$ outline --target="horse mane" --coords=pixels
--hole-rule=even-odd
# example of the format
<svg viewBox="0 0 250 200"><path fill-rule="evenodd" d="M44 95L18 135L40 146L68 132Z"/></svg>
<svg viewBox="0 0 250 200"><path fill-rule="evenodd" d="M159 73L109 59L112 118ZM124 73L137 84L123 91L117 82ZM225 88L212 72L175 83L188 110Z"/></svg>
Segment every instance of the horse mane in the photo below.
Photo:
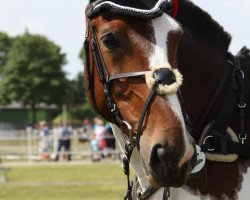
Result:
<svg viewBox="0 0 250 200"><path fill-rule="evenodd" d="M218 47L219 48L224 50L228 50L231 41L231 37L229 33L225 31L223 27L220 25L214 20L212 18L209 14L188 0L179 0L179 8L178 13L176 19L180 22L183 27L184 31L187 29L201 39L207 41L208 43L212 43Z"/></svg>
<svg viewBox="0 0 250 200"><path fill-rule="evenodd" d="M241 47L243 48L239 51L239 55L243 57L250 63L250 49L248 49L248 48L244 46L245 47Z"/></svg>

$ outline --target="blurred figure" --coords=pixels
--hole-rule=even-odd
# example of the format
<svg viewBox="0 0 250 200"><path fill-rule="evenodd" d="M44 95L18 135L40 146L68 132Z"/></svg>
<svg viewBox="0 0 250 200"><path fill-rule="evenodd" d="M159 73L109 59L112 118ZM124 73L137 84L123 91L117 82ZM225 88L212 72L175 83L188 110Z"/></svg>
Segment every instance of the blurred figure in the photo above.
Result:
<svg viewBox="0 0 250 200"><path fill-rule="evenodd" d="M115 150L116 146L115 137L114 137L112 129L109 123L108 122L105 126L106 132L105 136L106 146L111 149Z"/></svg>
<svg viewBox="0 0 250 200"><path fill-rule="evenodd" d="M90 135L93 131L93 128L91 124L89 118L88 120L87 118L83 120L82 127L78 135L78 138L79 142L85 142L89 140L90 136Z"/></svg>
<svg viewBox="0 0 250 200"><path fill-rule="evenodd" d="M67 127L63 123L59 123L61 124L55 129L56 137L58 142L57 143L57 148L55 157L54 161L58 161L59 160L59 156L60 152L62 149L63 148L66 153L63 157L67 160L70 161L71 159L71 155L70 151L71 145L71 134Z"/></svg>
<svg viewBox="0 0 250 200"><path fill-rule="evenodd" d="M50 135L49 128L47 122L43 120L44 121L40 121L38 125L39 131L39 136L40 140L39 145L39 153L41 157L41 158L45 159L49 158L50 153L51 141L50 143L49 133Z"/></svg>
<svg viewBox="0 0 250 200"><path fill-rule="evenodd" d="M102 158L101 152L99 150L98 142L95 137L95 134L93 133L91 133L89 138L90 138L91 149L92 151L91 156L91 160L94 161L100 161Z"/></svg>
<svg viewBox="0 0 250 200"><path fill-rule="evenodd" d="M95 118L94 119L94 128L95 138L98 142L98 144L99 150L103 150L106 146L105 139L106 128L105 130L103 119L102 121L101 119L97 117Z"/></svg>
<svg viewBox="0 0 250 200"><path fill-rule="evenodd" d="M106 146L105 139L105 135L106 129L105 129L103 121L99 118L98 117L94 118L94 123L93 130L94 132L90 134L90 142L92 150L91 160L94 161L100 161L104 156L102 151Z"/></svg>

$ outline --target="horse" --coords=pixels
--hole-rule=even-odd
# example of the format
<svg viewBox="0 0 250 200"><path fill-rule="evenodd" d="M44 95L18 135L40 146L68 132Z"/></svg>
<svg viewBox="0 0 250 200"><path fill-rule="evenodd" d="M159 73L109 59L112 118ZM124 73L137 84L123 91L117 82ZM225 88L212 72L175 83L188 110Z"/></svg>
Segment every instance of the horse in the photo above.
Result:
<svg viewBox="0 0 250 200"><path fill-rule="evenodd" d="M103 0L99 1L91 0L86 9L86 17L85 62L84 79L88 97L94 109L110 123L114 133L125 155L124 160L124 172L127 177L128 189L124 199L136 199L136 191L139 185L138 199L176 199L180 200L211 199L247 199L247 186L250 179L247 169L250 164L249 159L249 138L250 128L247 123L250 119L249 105L250 65L250 52L247 48L243 48L236 57L228 52L228 47L231 41L231 37L210 15L188 0L180 0L130 1L122 2L117 0L107 1ZM138 178L138 184L132 185L129 178L129 162Z"/></svg>

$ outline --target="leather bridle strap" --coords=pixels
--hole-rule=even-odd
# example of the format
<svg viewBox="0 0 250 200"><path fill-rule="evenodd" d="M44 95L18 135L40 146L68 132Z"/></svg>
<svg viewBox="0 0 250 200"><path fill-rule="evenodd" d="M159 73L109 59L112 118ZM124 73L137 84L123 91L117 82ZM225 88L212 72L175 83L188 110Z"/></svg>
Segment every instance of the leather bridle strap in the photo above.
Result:
<svg viewBox="0 0 250 200"><path fill-rule="evenodd" d="M156 90L159 84L156 81L152 88L145 102L142 110L141 113L138 123L137 129L136 140L136 146L139 152L140 148L140 140L142 129L143 124L146 112L147 112L148 108L155 96L156 92Z"/></svg>
<svg viewBox="0 0 250 200"><path fill-rule="evenodd" d="M104 92L107 109L109 110L113 119L112 123L115 123L121 130L123 135L126 142L125 149L125 156L123 160L124 168L124 172L127 177L128 184L128 188L124 199L131 200L132 196L132 192L133 184L129 178L129 166L130 158L132 154L134 148L137 147L140 151L140 138L142 134L143 128L143 124L147 111L153 100L156 94L156 91L159 85L165 83L163 76L159 76L150 90L149 94L144 104L139 118L135 138L132 132L132 127L123 119L121 114L115 103L111 94L110 88L113 81L117 79L123 78L144 77L148 71L133 72L123 73L113 75L109 75L98 44L96 34L89 18L88 23L88 29L91 35L91 49L93 57L94 63L100 82L104 88ZM88 35L85 41L86 63L86 74L88 83L87 88L90 92L92 105L99 114L95 99L93 84L93 69L91 75L89 56L89 50L90 48ZM155 189L149 188L141 195L149 198L155 191ZM154 73L161 73L159 70Z"/></svg>
<svg viewBox="0 0 250 200"><path fill-rule="evenodd" d="M93 56L94 61L100 82L103 85L106 103L108 110L110 111L113 118L113 122L122 129L123 134L132 130L124 130L124 125L126 125L125 128L129 129L128 125L123 119L116 105L113 100L112 95L111 97L110 87L113 81L117 79L123 78L140 77L144 77L148 71L133 72L117 74L109 76L108 72L103 59L101 55L101 52L97 42L96 34L92 26L89 18L88 24L88 28L91 34L92 39L91 42L91 48ZM125 149L125 156L123 160L124 168L124 172L127 177L128 187L126 194L124 199L132 200L132 192L133 184L129 178L130 173L129 172L129 164L132 153L135 146L139 149L141 148L139 144L142 131L143 124L146 113L150 105L156 94L156 90L159 84L157 80L151 89L142 109L141 114L139 118L135 140L133 135L129 135L129 139L125 134L124 137L126 142ZM92 84L93 75L91 75L90 70L90 64L88 54L86 54L86 72L88 83L87 89L90 89L91 100L94 107L96 111L98 111L95 100L94 92ZM155 189L149 188L141 195L147 197L151 196L155 191ZM86 38L85 49L86 53L89 53L89 45Z"/></svg>
<svg viewBox="0 0 250 200"><path fill-rule="evenodd" d="M139 72L134 72L124 73L112 75L110 76L108 81L110 82L117 79L124 78L137 77L141 77L139 76L144 77L145 77L145 74L149 71L143 71Z"/></svg>
<svg viewBox="0 0 250 200"><path fill-rule="evenodd" d="M213 95L205 109L202 113L197 123L193 129L191 134L195 137L201 130L204 125L205 121L206 121L208 116L216 101L221 93L223 87L229 75L231 70L232 70L230 61L228 59L227 63L228 62L225 66L225 68L221 79L218 86L215 91Z"/></svg>
<svg viewBox="0 0 250 200"><path fill-rule="evenodd" d="M89 19L88 23L88 27L92 37L91 44L92 51L95 65L98 73L99 79L104 88L105 97L108 110L110 111L113 117L115 124L119 126L117 127L121 127L124 125L124 121L112 98L111 93L109 87L110 89L111 82L117 79L123 78L138 77L144 77L145 75L148 71L133 72L117 74L109 76L108 72L103 59L101 55L101 53L97 40L95 32L92 27L90 19ZM146 101L142 109L140 117L138 123L136 137L136 145L139 151L139 143L142 130L142 127L145 115L148 108L153 98L156 93L156 88L157 90L158 83L156 83L152 88ZM131 140L130 143L134 143Z"/></svg>
<svg viewBox="0 0 250 200"><path fill-rule="evenodd" d="M94 61L98 75L100 82L103 85L106 103L108 109L112 114L113 121L112 122L116 124L120 127L123 121L123 120L119 111L116 107L115 103L114 103L111 95L109 81L108 82L109 78L108 72L105 65L104 61L101 55L101 53L97 40L95 32L93 29L90 18L88 21L88 28L90 32L92 37L91 44L91 48L93 56ZM90 66L87 66L87 68L90 68ZM93 103L96 104L95 100ZM97 107L96 105L93 107ZM94 99L94 97L91 98Z"/></svg>

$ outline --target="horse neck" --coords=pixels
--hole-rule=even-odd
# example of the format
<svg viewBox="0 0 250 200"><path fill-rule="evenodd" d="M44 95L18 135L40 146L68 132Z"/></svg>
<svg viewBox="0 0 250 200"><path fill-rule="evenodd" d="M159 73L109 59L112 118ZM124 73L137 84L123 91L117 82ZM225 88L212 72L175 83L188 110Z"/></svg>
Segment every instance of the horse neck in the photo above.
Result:
<svg viewBox="0 0 250 200"><path fill-rule="evenodd" d="M200 115L208 103L209 99L213 94L219 82L226 64L227 52L231 38L218 23L212 20L211 16L196 6L191 2L184 0L179 0L179 8L176 20L180 23L184 31L183 36L178 46L177 57L178 66L184 77L184 83L181 90L183 94L183 99L186 110L189 115L192 122L194 125L196 123Z"/></svg>
<svg viewBox="0 0 250 200"><path fill-rule="evenodd" d="M181 42L179 46L178 53L178 65L181 72L184 78L184 83L181 89L184 105L188 114L189 114L191 120L195 125L202 111L204 110L218 85L223 73L226 62L226 51L223 56L217 49L207 45L201 45L190 42L188 38L190 37L188 34L184 33L184 37Z"/></svg>

